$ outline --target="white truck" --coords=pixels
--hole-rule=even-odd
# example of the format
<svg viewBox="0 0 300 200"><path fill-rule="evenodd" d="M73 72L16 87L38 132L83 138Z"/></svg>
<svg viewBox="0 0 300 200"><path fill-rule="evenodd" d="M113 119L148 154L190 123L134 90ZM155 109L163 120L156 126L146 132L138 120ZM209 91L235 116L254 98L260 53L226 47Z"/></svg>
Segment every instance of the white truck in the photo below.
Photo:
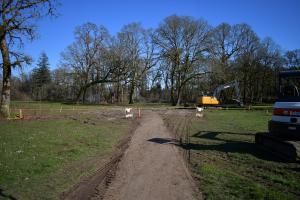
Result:
<svg viewBox="0 0 300 200"><path fill-rule="evenodd" d="M272 119L269 123L269 132L279 137L294 139L300 139L300 70L298 71L288 71L280 72L279 77L279 91L278 98L273 107L273 112Z"/></svg>

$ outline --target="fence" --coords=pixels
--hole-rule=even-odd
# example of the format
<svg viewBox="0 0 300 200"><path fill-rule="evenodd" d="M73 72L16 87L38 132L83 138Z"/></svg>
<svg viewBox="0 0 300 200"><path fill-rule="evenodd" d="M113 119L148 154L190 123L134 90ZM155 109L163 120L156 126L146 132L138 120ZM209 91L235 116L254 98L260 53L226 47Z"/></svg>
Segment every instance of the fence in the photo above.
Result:
<svg viewBox="0 0 300 200"><path fill-rule="evenodd" d="M190 144L191 125L192 123L193 115L184 115L186 116L181 116L173 117L169 116L169 117L164 119L166 125L173 135L177 145L180 147L180 151L183 156L184 159L189 163L190 163L191 154L189 146Z"/></svg>

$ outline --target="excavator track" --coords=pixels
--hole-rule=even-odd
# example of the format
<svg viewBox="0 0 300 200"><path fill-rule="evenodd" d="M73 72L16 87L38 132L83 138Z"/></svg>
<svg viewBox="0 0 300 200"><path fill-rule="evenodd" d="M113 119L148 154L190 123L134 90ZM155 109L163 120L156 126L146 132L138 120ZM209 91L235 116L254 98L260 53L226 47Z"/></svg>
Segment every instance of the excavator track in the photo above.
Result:
<svg viewBox="0 0 300 200"><path fill-rule="evenodd" d="M296 140L292 140L284 138L280 138L270 133L257 133L255 136L255 143L259 146L268 151L285 160L293 162L300 162L300 141Z"/></svg>

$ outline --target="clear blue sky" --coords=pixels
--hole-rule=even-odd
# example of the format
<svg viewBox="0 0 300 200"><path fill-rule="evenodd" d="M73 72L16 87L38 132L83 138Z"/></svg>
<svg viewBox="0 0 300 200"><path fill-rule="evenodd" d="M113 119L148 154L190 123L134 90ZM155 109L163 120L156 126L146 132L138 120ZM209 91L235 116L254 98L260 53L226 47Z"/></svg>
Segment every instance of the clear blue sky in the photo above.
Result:
<svg viewBox="0 0 300 200"><path fill-rule="evenodd" d="M42 51L46 52L50 60L51 69L55 68L59 62L61 52L70 44L74 41L73 31L75 27L86 22L92 22L99 25L103 25L113 34L119 31L123 25L133 22L141 22L144 27L149 28L156 28L161 21L167 16L174 14L191 16L195 18L202 18L208 21L211 25L215 26L223 22L227 22L231 24L240 23L246 23L250 25L259 37L263 38L269 36L285 50L300 48L300 0L61 0L61 5L58 9L60 16L55 19L44 19L38 23L38 28L39 38L33 42L26 44L24 51L36 60ZM30 66L26 71L32 69Z"/></svg>

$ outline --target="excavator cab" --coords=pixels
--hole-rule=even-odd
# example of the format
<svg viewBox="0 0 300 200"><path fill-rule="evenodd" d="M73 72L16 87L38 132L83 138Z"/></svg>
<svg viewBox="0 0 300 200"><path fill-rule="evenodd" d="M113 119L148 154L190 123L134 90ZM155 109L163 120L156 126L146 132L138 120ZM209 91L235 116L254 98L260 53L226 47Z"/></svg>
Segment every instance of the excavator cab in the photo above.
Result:
<svg viewBox="0 0 300 200"><path fill-rule="evenodd" d="M291 96L295 97L300 96L299 94L299 90L297 86L295 85L287 85L289 86L285 86L282 90L281 97L286 97L284 96L293 97Z"/></svg>
<svg viewBox="0 0 300 200"><path fill-rule="evenodd" d="M279 100L287 100L285 101L291 100L291 101L295 100L299 102L300 100L300 71L296 70L298 71L289 71L281 72L279 75L279 95L278 93Z"/></svg>

